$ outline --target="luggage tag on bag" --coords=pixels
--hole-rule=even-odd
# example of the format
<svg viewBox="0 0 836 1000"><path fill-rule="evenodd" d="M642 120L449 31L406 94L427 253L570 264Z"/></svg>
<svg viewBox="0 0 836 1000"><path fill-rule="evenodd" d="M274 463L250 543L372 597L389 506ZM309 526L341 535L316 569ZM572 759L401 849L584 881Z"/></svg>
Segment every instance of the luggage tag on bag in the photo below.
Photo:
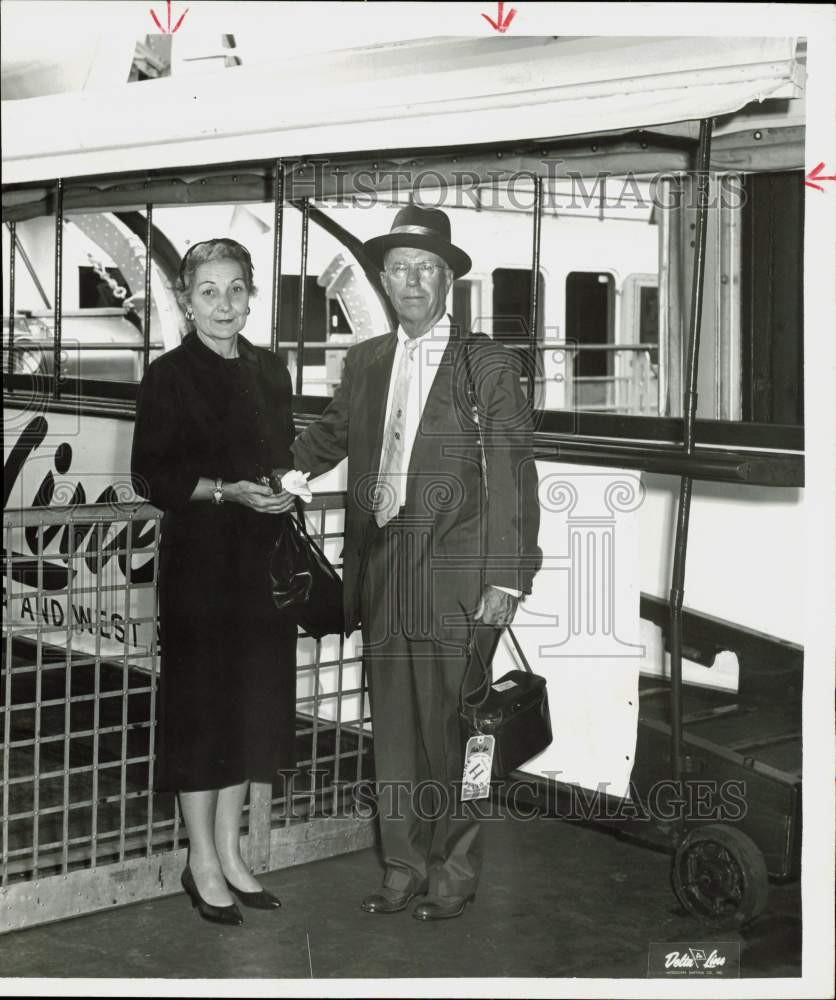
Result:
<svg viewBox="0 0 836 1000"><path fill-rule="evenodd" d="M495 743L494 735L477 734L467 740L463 773L461 801L481 799L489 795Z"/></svg>

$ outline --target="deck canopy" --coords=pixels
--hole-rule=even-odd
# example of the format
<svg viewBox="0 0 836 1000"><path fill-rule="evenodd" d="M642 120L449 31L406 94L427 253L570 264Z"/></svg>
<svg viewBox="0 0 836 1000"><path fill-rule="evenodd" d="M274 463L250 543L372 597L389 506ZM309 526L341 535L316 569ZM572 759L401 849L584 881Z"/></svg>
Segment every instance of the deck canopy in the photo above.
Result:
<svg viewBox="0 0 836 1000"><path fill-rule="evenodd" d="M109 85L2 102L3 174L6 185L129 171L203 166L261 159L356 154L398 149L423 149L560 137L649 127L728 115L765 98L798 99L802 94L804 71L795 38L555 37L483 38L442 37L316 53L184 76Z"/></svg>

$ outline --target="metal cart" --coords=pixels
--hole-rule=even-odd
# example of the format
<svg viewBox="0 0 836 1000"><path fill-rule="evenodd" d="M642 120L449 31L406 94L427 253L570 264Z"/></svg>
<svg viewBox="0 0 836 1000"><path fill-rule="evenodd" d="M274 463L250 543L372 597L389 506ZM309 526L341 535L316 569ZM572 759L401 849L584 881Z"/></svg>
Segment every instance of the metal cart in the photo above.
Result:
<svg viewBox="0 0 836 1000"><path fill-rule="evenodd" d="M671 658L670 678L641 678L637 743L628 800L614 800L599 794L593 823L672 852L672 889L687 912L715 929L740 927L764 911L767 903L769 879L790 880L799 875L801 834L801 703L804 652L798 645L683 608L685 569L694 470L702 468L695 455L696 392L704 273L712 121L702 120L696 157L697 201L692 288L683 408L681 471L670 601L642 594L640 615L662 629ZM710 667L723 649L738 654L740 687L734 692L683 684L682 657ZM562 810L568 795L573 809L577 799L568 786L541 780L532 800L549 810L556 784L560 815L588 821L589 813L579 816ZM714 451L710 459L737 462L736 456ZM514 773L530 782L531 775Z"/></svg>

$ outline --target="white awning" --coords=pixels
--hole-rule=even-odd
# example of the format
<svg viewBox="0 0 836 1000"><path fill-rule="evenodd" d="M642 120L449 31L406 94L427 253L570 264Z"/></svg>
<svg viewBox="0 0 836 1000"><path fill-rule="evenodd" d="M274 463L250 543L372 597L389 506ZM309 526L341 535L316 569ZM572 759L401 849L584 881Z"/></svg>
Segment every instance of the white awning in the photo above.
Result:
<svg viewBox="0 0 836 1000"><path fill-rule="evenodd" d="M526 37L474 39L444 38L326 53L190 76L121 84L115 87L2 102L4 182L10 183L101 173L261 159L497 142L633 128L728 114L755 100L802 95L804 69L797 60L795 38L572 38Z"/></svg>

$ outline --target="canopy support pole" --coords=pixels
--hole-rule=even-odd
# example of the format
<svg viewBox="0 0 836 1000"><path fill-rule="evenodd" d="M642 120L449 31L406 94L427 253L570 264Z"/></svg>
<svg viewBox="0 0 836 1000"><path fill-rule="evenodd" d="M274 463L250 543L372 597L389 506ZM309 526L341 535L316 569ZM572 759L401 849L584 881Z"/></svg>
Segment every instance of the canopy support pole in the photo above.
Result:
<svg viewBox="0 0 836 1000"><path fill-rule="evenodd" d="M698 193L691 301L690 306L688 349L686 359L686 381L683 412L683 449L686 456L692 456L694 451L694 434L697 404L697 383L707 227L712 119L705 119L701 121L697 158L697 177ZM671 693L671 754L672 776L677 785L681 782L684 769L682 737L682 614L689 521L693 479L687 474L681 478L678 504L670 601Z"/></svg>
<svg viewBox="0 0 836 1000"><path fill-rule="evenodd" d="M537 341L540 305L539 298L539 288L543 194L543 177L539 174L534 177L534 207L532 245L532 262L529 307L529 362L530 378L528 384L528 400L530 406L534 407L538 368L537 359Z"/></svg>

